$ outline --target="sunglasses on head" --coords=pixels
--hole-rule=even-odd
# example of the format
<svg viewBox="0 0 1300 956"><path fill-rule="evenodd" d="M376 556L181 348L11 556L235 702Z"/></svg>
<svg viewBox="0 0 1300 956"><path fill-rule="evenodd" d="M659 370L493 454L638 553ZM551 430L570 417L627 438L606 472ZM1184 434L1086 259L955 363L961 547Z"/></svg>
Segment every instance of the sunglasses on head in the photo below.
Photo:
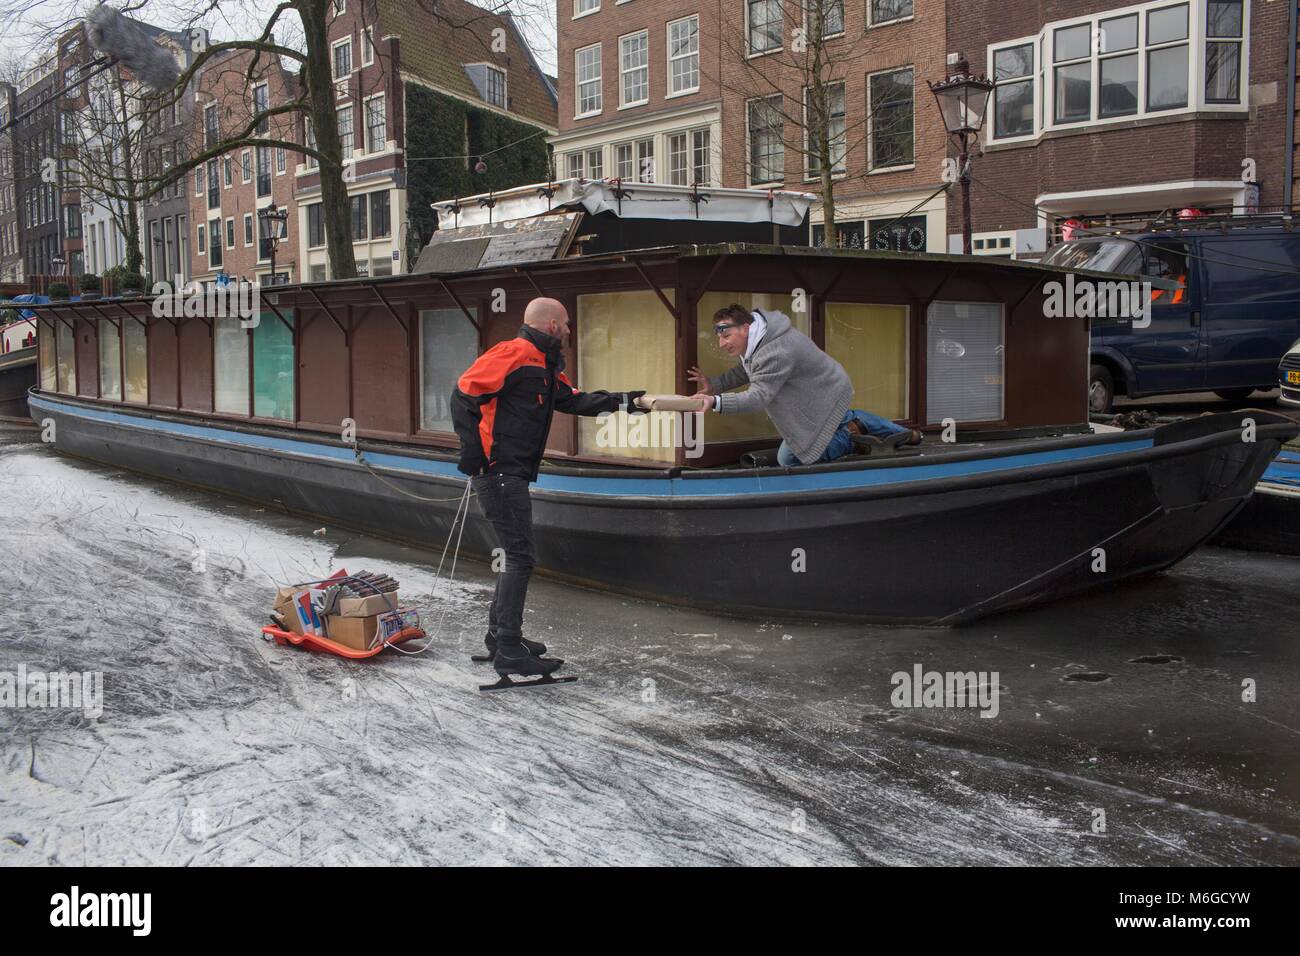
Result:
<svg viewBox="0 0 1300 956"><path fill-rule="evenodd" d="M720 336L726 334L728 331L737 327L735 323L717 323L713 329L715 334Z"/></svg>

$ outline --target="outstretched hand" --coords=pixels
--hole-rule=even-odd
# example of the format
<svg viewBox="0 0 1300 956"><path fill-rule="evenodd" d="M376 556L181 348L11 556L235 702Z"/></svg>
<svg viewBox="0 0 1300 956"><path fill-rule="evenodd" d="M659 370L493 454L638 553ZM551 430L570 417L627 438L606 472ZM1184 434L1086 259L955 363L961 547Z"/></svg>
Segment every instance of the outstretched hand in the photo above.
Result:
<svg viewBox="0 0 1300 956"><path fill-rule="evenodd" d="M709 378L698 366L689 368L687 379L699 386L699 395L711 395L712 393L709 383Z"/></svg>

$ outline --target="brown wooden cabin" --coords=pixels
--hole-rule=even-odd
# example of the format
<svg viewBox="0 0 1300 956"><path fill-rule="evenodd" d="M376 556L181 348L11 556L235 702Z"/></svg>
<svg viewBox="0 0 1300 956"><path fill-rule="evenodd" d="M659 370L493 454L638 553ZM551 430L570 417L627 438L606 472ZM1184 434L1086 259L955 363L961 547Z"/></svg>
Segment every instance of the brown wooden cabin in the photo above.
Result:
<svg viewBox="0 0 1300 956"><path fill-rule="evenodd" d="M692 394L686 370L696 364L715 375L729 363L711 332L713 311L731 302L782 310L848 369L856 388L855 405L933 432L948 417L958 423L959 436L1083 429L1087 422L1088 321L1044 316L1042 285L1063 275L1042 265L985 258L763 246L717 245L664 248L510 265L460 273L408 275L300 284L263 290L261 320L253 329L240 329L238 318L157 318L149 296L40 306L40 388L99 403L337 436L348 417L362 438L455 448L447 401L456 380L476 354L517 333L527 301L542 294L565 302L574 321L566 359L569 377L581 388ZM745 450L774 447L778 438L764 415L706 417L704 457L686 459L679 448L604 450L593 441L595 424L557 413L548 444L549 457L643 465L657 461L703 466L735 462Z"/></svg>

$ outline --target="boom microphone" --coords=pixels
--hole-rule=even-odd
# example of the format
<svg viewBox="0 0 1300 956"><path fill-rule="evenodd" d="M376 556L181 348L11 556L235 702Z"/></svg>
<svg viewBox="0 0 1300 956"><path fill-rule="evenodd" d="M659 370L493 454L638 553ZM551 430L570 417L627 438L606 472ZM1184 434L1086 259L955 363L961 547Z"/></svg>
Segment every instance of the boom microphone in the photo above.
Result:
<svg viewBox="0 0 1300 956"><path fill-rule="evenodd" d="M179 75L179 68L173 56L161 46L136 22L125 17L117 9L101 3L87 18L87 30L90 44L98 51L114 58L133 73L141 82L157 91L169 89L174 85Z"/></svg>

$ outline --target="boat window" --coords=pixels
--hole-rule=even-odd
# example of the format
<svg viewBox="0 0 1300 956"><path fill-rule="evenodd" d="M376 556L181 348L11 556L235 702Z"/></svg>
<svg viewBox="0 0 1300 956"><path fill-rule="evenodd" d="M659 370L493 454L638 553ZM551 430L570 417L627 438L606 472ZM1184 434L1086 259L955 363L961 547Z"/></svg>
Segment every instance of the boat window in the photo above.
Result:
<svg viewBox="0 0 1300 956"><path fill-rule="evenodd" d="M724 292L707 292L701 296L697 308L697 364L708 376L717 376L738 363L722 351L713 328L713 316L717 310L734 303L753 310L780 311L790 318L793 326L805 334L810 334L811 324L807 298L803 296L798 304L791 294ZM759 412L745 415L711 415L705 418L706 439L708 443L772 438L779 441L779 435L766 414ZM803 305L802 311L796 310L795 304Z"/></svg>
<svg viewBox="0 0 1300 956"><path fill-rule="evenodd" d="M421 402L421 430L454 432L449 404L451 395L461 374L474 362L478 355L478 332L459 308L420 310L421 350L420 354ZM469 312L477 318L477 309L470 307Z"/></svg>
<svg viewBox="0 0 1300 956"><path fill-rule="evenodd" d="M294 421L294 360L292 330L273 312L265 310L260 313L259 323L253 328L254 404L253 414L257 417L289 421ZM292 310L281 307L280 312L291 326L295 322Z"/></svg>
<svg viewBox="0 0 1300 956"><path fill-rule="evenodd" d="M652 394L676 393L675 321L653 290L578 295L576 320L578 376L574 384L587 391L599 389L616 390L643 389ZM579 417L579 450L581 454L671 463L675 461L680 416L665 412L629 417L623 411L606 418ZM712 440L712 420L707 421L704 440ZM675 291L665 288L664 294L671 302Z"/></svg>
<svg viewBox="0 0 1300 956"><path fill-rule="evenodd" d="M147 333L145 327L133 318L123 320L125 352L125 401L144 404L148 401Z"/></svg>
<svg viewBox="0 0 1300 956"><path fill-rule="evenodd" d="M1003 417L1003 370L1004 366L1003 305L995 303L936 302L930 306L927 323L926 404L928 423L939 425L947 418L957 422L1001 421Z"/></svg>
<svg viewBox="0 0 1300 956"><path fill-rule="evenodd" d="M102 319L98 324L99 370L99 394L101 398L120 401L122 397L121 366L121 342L118 324Z"/></svg>
<svg viewBox="0 0 1300 956"><path fill-rule="evenodd" d="M75 394L77 389L75 351L76 346L74 330L68 322L58 318L57 323L57 391L66 394Z"/></svg>
<svg viewBox="0 0 1300 956"><path fill-rule="evenodd" d="M844 366L852 381L854 389L853 406L887 418L904 419L908 417L908 306L898 305L828 302L826 306L826 352Z"/></svg>
<svg viewBox="0 0 1300 956"><path fill-rule="evenodd" d="M41 321L38 339L39 343L40 387L42 391L57 391L57 371L55 361L54 337L57 328Z"/></svg>
<svg viewBox="0 0 1300 956"><path fill-rule="evenodd" d="M1141 262L1141 247L1134 240L1115 238L1072 240L1055 247L1042 260L1044 264L1067 270L1090 270L1134 275L1139 273Z"/></svg>
<svg viewBox="0 0 1300 956"><path fill-rule="evenodd" d="M238 315L213 317L213 331L215 378L215 411L222 412L249 415L249 358L247 330L241 327L241 320Z"/></svg>

